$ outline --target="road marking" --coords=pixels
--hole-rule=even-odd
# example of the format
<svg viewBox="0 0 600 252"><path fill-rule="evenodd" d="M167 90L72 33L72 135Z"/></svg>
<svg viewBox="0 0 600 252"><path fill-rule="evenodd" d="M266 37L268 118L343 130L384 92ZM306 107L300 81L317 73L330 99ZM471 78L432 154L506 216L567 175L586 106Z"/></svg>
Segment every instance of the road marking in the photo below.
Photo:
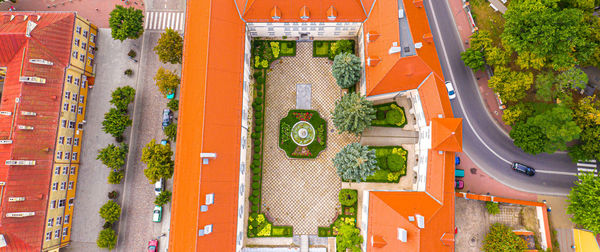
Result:
<svg viewBox="0 0 600 252"><path fill-rule="evenodd" d="M455 79L453 74L452 67L448 59L448 55L445 46L442 34L439 27L439 23L436 16L435 11L430 1L429 6L431 10L433 18L436 24L435 27L438 33L440 39L441 45L445 58L446 63L448 66L450 75L453 82L456 83ZM484 146L499 159L509 164L512 164L512 162L504 158L497 153L489 147L474 128L472 125L467 113L463 113L465 118L469 126L472 130L475 135ZM460 105L464 112L465 112L464 106L462 102L460 94L457 87L455 91Z"/></svg>
<svg viewBox="0 0 600 252"><path fill-rule="evenodd" d="M554 174L558 175L562 175L577 176L578 174L573 172L569 172L555 171L540 170L536 170L536 173Z"/></svg>
<svg viewBox="0 0 600 252"><path fill-rule="evenodd" d="M145 25L144 26L146 30L160 30L164 31L167 27L177 31L183 31L185 19L184 18L185 15L184 12L164 11L162 12L147 12L146 15Z"/></svg>

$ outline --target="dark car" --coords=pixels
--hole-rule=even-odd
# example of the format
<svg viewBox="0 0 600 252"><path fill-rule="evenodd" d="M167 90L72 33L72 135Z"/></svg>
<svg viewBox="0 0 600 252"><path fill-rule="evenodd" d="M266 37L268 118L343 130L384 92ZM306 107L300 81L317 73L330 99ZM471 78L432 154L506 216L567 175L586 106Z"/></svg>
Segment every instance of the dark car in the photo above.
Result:
<svg viewBox="0 0 600 252"><path fill-rule="evenodd" d="M172 111L169 109L165 109L163 110L162 121L162 127L163 129L169 125L171 124L173 115Z"/></svg>
<svg viewBox="0 0 600 252"><path fill-rule="evenodd" d="M464 181L460 180L455 180L455 189L463 189L464 187Z"/></svg>
<svg viewBox="0 0 600 252"><path fill-rule="evenodd" d="M534 176L535 174L535 169L533 168L517 162L514 162L512 166L513 170L514 170L518 172L523 173L530 176Z"/></svg>

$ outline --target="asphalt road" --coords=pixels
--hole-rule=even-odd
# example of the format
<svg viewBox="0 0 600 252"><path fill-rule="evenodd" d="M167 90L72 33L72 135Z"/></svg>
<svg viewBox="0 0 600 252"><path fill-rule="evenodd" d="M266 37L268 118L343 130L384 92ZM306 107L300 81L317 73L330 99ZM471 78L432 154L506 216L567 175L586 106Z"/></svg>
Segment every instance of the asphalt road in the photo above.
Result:
<svg viewBox="0 0 600 252"><path fill-rule="evenodd" d="M457 91L457 99L451 101L455 117L463 117L463 150L477 165L482 170L501 183L518 190L547 195L567 195L576 179L577 167L565 153L530 155L525 153L519 148L515 146L510 138L493 120L487 111L479 93L475 78L471 70L465 66L460 57L460 53L464 50L448 5L447 1L429 0L425 2L425 6L446 81L451 80ZM533 177L517 173L511 169L512 162L519 162L535 168L537 172Z"/></svg>

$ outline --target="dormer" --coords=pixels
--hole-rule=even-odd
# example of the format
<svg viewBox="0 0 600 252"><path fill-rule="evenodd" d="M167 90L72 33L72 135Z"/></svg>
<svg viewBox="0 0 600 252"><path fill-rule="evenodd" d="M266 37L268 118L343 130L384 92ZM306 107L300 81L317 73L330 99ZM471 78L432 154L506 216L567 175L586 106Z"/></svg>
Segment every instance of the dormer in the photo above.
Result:
<svg viewBox="0 0 600 252"><path fill-rule="evenodd" d="M337 11L333 5L328 8L326 13L327 15L327 19L330 21L335 21L335 20L337 17Z"/></svg>
<svg viewBox="0 0 600 252"><path fill-rule="evenodd" d="M398 45L398 42L393 42L392 45L388 51L388 53L391 55L392 54L401 52L402 48Z"/></svg>
<svg viewBox="0 0 600 252"><path fill-rule="evenodd" d="M367 57L367 66L373 67L377 65L381 60L378 58L369 57L368 59Z"/></svg>
<svg viewBox="0 0 600 252"><path fill-rule="evenodd" d="M305 21L306 21L310 18L310 14L309 10L307 6L303 6L300 10L299 14L300 18L301 19Z"/></svg>
<svg viewBox="0 0 600 252"><path fill-rule="evenodd" d="M376 41L379 36L379 34L375 32L368 32L367 35L367 43L370 43Z"/></svg>
<svg viewBox="0 0 600 252"><path fill-rule="evenodd" d="M274 21L279 21L281 17L281 10L276 6L275 5L271 11L271 16Z"/></svg>

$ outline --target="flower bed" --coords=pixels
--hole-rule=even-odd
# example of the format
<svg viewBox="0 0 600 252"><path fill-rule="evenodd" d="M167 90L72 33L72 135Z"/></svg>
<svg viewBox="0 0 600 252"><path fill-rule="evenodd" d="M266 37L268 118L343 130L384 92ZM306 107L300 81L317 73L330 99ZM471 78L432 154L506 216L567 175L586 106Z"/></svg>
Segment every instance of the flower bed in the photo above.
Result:
<svg viewBox="0 0 600 252"><path fill-rule="evenodd" d="M249 238L260 237L292 237L293 232L293 228L290 226L275 226L270 222L266 218L264 214L260 213L251 213L248 218L248 229L247 233Z"/></svg>
<svg viewBox="0 0 600 252"><path fill-rule="evenodd" d="M283 56L296 56L296 41L292 41L268 40L252 40L252 47L251 51L252 55L252 64L255 69L268 69L270 65L273 61L278 59Z"/></svg>
<svg viewBox="0 0 600 252"><path fill-rule="evenodd" d="M347 224L352 226L356 226L357 219L357 198L358 200L357 190L347 189L342 189L339 194L340 203L342 207L341 213L338 213L338 215L334 222L328 227L318 227L318 237L332 237L338 234L339 227L343 224Z"/></svg>
<svg viewBox="0 0 600 252"><path fill-rule="evenodd" d="M326 148L327 128L327 124L325 120L321 118L318 112L313 110L290 110L287 116L280 120L280 130L278 143L280 148L285 151L288 157L293 158L314 158L318 156L320 152ZM301 138L298 131L304 129L309 134L305 137ZM297 125L305 125L301 127ZM312 140L308 141L310 137Z"/></svg>
<svg viewBox="0 0 600 252"><path fill-rule="evenodd" d="M334 56L336 56L331 53L330 54L332 44L338 41L334 40L314 40L313 43L313 57L326 57L330 59L331 60L333 60ZM355 42L354 40L350 40L351 45L352 49L351 53L355 55Z"/></svg>
<svg viewBox="0 0 600 252"><path fill-rule="evenodd" d="M379 147L369 147L369 149L374 149L377 160L377 164L380 169L376 171L373 175L367 177L366 182L394 183L398 183L401 177L406 175L407 163L407 151L400 146L383 146Z"/></svg>
<svg viewBox="0 0 600 252"><path fill-rule="evenodd" d="M405 115L405 111L403 107L399 107L396 103L386 103L384 104L375 105L374 107L376 110L376 119L372 121L371 126L388 127L395 127L402 128L407 124L407 120Z"/></svg>

